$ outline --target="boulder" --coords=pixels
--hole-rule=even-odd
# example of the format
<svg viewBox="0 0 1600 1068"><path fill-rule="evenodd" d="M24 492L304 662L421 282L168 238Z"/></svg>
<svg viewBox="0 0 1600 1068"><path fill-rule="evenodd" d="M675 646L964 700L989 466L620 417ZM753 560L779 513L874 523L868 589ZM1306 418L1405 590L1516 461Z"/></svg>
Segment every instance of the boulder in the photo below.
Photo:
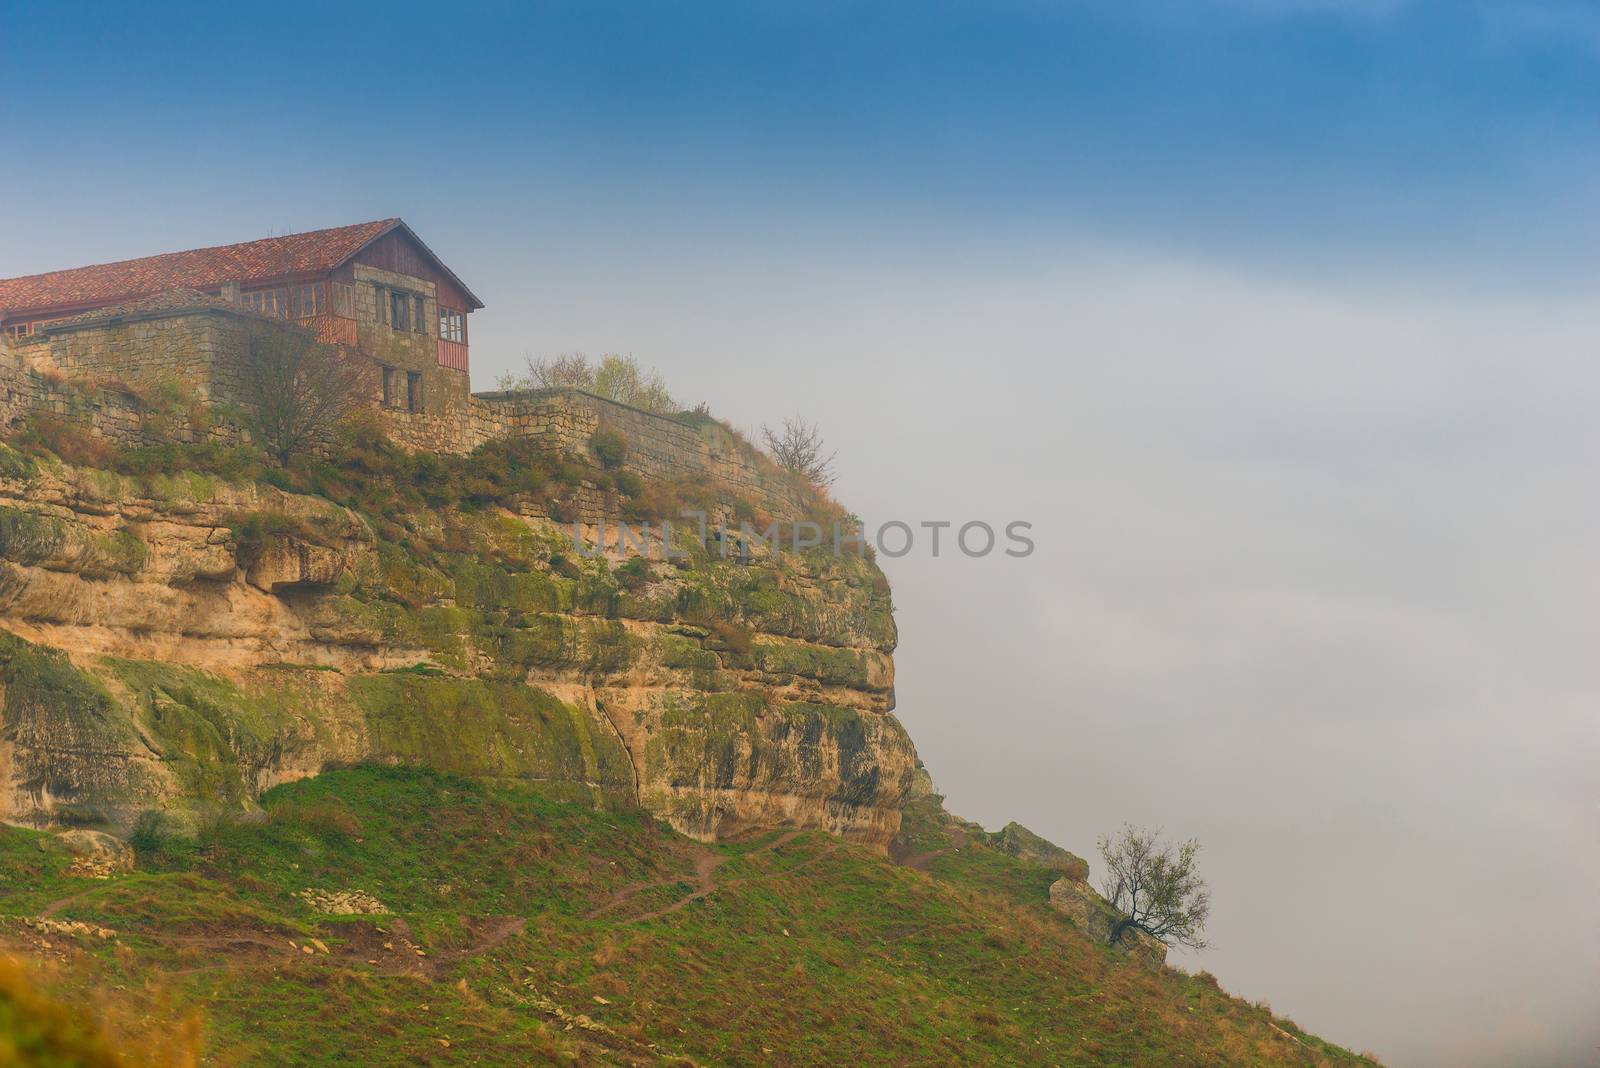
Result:
<svg viewBox="0 0 1600 1068"><path fill-rule="evenodd" d="M127 843L108 833L93 830L76 829L58 833L54 838L76 858L69 873L97 878L104 878L132 871L135 861L134 851Z"/></svg>
<svg viewBox="0 0 1600 1068"><path fill-rule="evenodd" d="M1112 931L1125 916L1108 902L1083 879L1068 876L1058 880L1049 888L1050 905L1068 916L1078 928L1092 939L1103 944L1109 944ZM1124 929L1119 942L1132 956L1153 967L1165 964L1167 946L1139 929Z"/></svg>

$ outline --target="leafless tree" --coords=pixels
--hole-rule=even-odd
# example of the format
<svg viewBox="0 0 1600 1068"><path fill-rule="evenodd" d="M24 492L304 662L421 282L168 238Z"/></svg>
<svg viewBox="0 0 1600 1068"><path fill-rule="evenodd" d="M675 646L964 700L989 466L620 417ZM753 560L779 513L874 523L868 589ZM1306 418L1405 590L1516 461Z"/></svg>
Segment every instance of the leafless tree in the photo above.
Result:
<svg viewBox="0 0 1600 1068"><path fill-rule="evenodd" d="M825 488L837 478L832 466L837 453L824 453L825 445L816 425L798 415L784 420L781 433L763 425L762 434L767 450L782 468L802 476L815 485Z"/></svg>
<svg viewBox="0 0 1600 1068"><path fill-rule="evenodd" d="M502 389L533 389L574 388L652 412L664 413L675 412L681 407L672 396L660 373L642 368L634 356L615 353L604 354L597 363L580 353L571 353L549 358L529 359L524 374L503 376L498 383Z"/></svg>
<svg viewBox="0 0 1600 1068"><path fill-rule="evenodd" d="M250 324L247 347L241 378L244 399L252 413L252 425L260 444L283 465L312 442L326 437L351 413L371 400L374 369L368 362L317 340L313 332L295 324L262 322Z"/></svg>
<svg viewBox="0 0 1600 1068"><path fill-rule="evenodd" d="M522 374L507 374L501 378L501 387L509 389L545 389L567 387L592 391L595 380L595 367L583 353L565 353L555 357L541 358L528 357L525 370Z"/></svg>
<svg viewBox="0 0 1600 1068"><path fill-rule="evenodd" d="M1196 858L1201 845L1192 839L1175 847L1162 842L1160 833L1125 825L1120 835L1101 837L1098 848L1107 867L1101 893L1124 917L1112 927L1110 940L1115 944L1129 928L1140 930L1165 944L1200 949L1207 945L1201 935L1209 910L1209 889L1196 870Z"/></svg>

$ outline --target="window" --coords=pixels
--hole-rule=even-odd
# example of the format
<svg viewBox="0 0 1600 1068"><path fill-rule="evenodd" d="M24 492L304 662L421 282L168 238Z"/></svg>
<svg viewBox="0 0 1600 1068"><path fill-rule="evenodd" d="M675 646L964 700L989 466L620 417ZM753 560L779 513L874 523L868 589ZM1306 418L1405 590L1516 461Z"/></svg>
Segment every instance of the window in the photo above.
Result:
<svg viewBox="0 0 1600 1068"><path fill-rule="evenodd" d="M422 376L420 372L407 371L407 410L413 412L421 411L423 400Z"/></svg>
<svg viewBox="0 0 1600 1068"><path fill-rule="evenodd" d="M18 322L20 323L10 324L5 327L6 333L15 340L33 334L35 324L31 322Z"/></svg>
<svg viewBox="0 0 1600 1068"><path fill-rule="evenodd" d="M346 283L330 283L330 304L333 314L347 318L354 318L354 287Z"/></svg>
<svg viewBox="0 0 1600 1068"><path fill-rule="evenodd" d="M279 309L286 307L287 299L285 291L281 289L262 289L241 293L240 302L262 314L276 317L285 314Z"/></svg>
<svg viewBox="0 0 1600 1068"><path fill-rule="evenodd" d="M289 306L289 318L307 318L324 314L326 310L326 296L324 288L318 284L295 286L288 290Z"/></svg>
<svg viewBox="0 0 1600 1068"><path fill-rule="evenodd" d="M465 342L465 316L463 312L455 309L440 307L439 312L439 337L443 340L458 342Z"/></svg>
<svg viewBox="0 0 1600 1068"><path fill-rule="evenodd" d="M386 408L395 406L394 387L395 368L385 365L382 368L382 406Z"/></svg>
<svg viewBox="0 0 1600 1068"><path fill-rule="evenodd" d="M410 321L411 299L409 294L396 290L389 290L389 322L393 329L399 331L411 329Z"/></svg>
<svg viewBox="0 0 1600 1068"><path fill-rule="evenodd" d="M427 321L425 307L425 298L417 295L414 299L415 304L413 326L416 332L426 334Z"/></svg>
<svg viewBox="0 0 1600 1068"><path fill-rule="evenodd" d="M254 290L240 294L241 303L265 315L290 319L311 318L325 313L327 295L324 286L319 283Z"/></svg>

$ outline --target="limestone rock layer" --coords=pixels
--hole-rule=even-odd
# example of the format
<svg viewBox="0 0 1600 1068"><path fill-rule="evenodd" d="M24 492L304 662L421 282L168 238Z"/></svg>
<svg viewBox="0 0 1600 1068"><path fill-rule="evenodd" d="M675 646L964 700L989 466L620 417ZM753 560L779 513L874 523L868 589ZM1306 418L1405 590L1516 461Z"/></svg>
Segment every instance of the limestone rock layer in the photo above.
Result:
<svg viewBox="0 0 1600 1068"><path fill-rule="evenodd" d="M0 820L37 826L128 826L150 810L181 823L252 811L261 790L339 764L366 761L425 764L464 774L537 780L560 794L607 804L638 804L706 840L760 825L819 827L881 847L895 834L915 765L914 747L892 712L894 627L887 585L871 561L822 550L799 554L754 547L742 563L679 536L680 560L662 561L659 536L647 555L590 554L567 526L493 506L409 516L404 540L382 539L360 516L320 498L283 492L263 483L185 474L133 478L5 453L0 464Z"/></svg>

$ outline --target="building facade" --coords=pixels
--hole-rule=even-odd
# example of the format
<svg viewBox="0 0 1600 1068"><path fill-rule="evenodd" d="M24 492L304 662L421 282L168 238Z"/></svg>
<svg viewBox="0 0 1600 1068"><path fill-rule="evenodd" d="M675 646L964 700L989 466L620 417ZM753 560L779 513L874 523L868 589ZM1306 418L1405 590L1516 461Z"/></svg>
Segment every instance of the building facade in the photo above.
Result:
<svg viewBox="0 0 1600 1068"><path fill-rule="evenodd" d="M165 295L180 294L193 305L194 294L270 317L298 322L313 329L322 340L362 353L380 365L382 407L443 417L470 394L469 316L484 305L402 219L388 219L304 233L0 280L0 332L17 348L48 335L70 333L73 326L115 318L110 312L147 316ZM168 295L168 310L178 303Z"/></svg>
<svg viewBox="0 0 1600 1068"><path fill-rule="evenodd" d="M373 362L371 403L390 439L407 447L460 456L495 438L526 438L548 451L589 453L591 438L602 428L625 436L628 467L645 477L667 481L708 479L731 493L758 501L773 516L801 513L805 494L717 421L681 421L571 389L471 393L468 318L484 305L400 219L351 226L0 281L0 435L41 414L78 423L90 432L125 445L153 444L163 440L246 440L247 428L220 420L193 420L171 412L151 420L147 396L177 393L221 411L249 403L241 384L251 329L265 318L302 324L352 358Z"/></svg>

